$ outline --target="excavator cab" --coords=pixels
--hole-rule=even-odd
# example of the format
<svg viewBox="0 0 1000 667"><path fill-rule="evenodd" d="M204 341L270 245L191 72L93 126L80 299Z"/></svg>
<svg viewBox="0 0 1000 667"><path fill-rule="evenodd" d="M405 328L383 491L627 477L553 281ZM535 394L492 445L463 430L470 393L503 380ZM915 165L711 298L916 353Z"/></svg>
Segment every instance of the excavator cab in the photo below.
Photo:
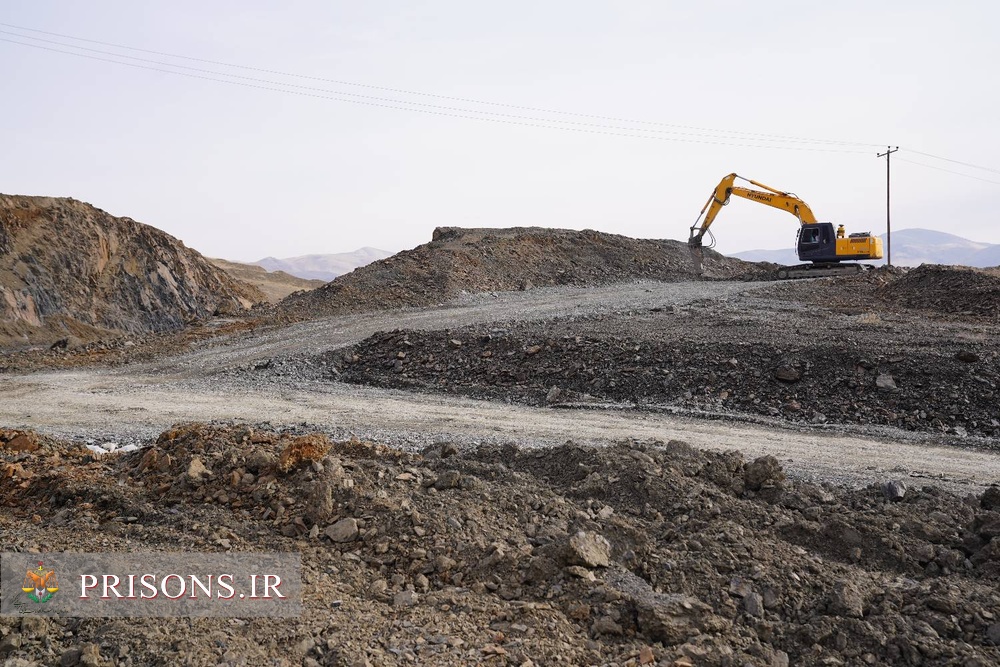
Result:
<svg viewBox="0 0 1000 667"><path fill-rule="evenodd" d="M882 240L868 232L853 233L846 237L838 237L833 224L826 223L801 224L797 239L797 251L800 261L816 263L834 263L843 261L874 260L882 258Z"/></svg>
<svg viewBox="0 0 1000 667"><path fill-rule="evenodd" d="M797 251L800 261L817 262L837 262L846 258L837 256L835 228L831 222L820 223L804 224L799 229L797 241Z"/></svg>

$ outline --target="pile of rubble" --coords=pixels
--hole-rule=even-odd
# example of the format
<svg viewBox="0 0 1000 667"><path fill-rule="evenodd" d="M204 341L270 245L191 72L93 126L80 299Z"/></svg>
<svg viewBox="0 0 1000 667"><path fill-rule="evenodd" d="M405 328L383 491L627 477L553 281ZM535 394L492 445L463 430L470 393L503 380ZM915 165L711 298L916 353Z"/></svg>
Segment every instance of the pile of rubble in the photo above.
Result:
<svg viewBox="0 0 1000 667"><path fill-rule="evenodd" d="M936 265L921 265L881 288L877 294L887 305L942 314L996 318L1000 312L1000 270Z"/></svg>
<svg viewBox="0 0 1000 667"><path fill-rule="evenodd" d="M0 619L0 655L11 665L154 665L199 664L347 665L460 664L754 665L823 664L995 664L1000 658L1000 492L993 488L981 497L956 498L933 488L907 489L899 483L852 491L789 480L771 457L745 462L739 454L700 452L678 442L624 442L605 450L567 444L547 450L488 445L465 451L443 442L417 455L362 441L332 442L323 435L195 424L175 427L141 451L103 454L24 432L0 432L3 551L294 551L302 553L306 612L297 619Z"/></svg>
<svg viewBox="0 0 1000 667"><path fill-rule="evenodd" d="M667 406L704 411L777 417L798 422L893 426L909 430L992 436L1000 436L1000 417L996 410L1000 373L997 349L976 343L937 344L939 348L911 346L907 340L886 340L880 347L810 335L806 329L797 341L779 331L753 330L715 317L713 329L665 323L663 328L682 326L676 337L609 333L607 324L567 320L556 323L515 324L505 328L476 327L447 331L396 331L377 334L349 349L324 354L322 360L337 369L336 380L386 387L448 392L541 405L598 402L661 408ZM606 318L628 331L629 315ZM798 318L796 326L808 326L809 318Z"/></svg>
<svg viewBox="0 0 1000 667"><path fill-rule="evenodd" d="M637 239L589 230L580 231L531 227L499 229L437 228L431 242L354 270L317 289L291 295L280 304L280 311L300 318L405 307L435 305L466 293L521 290L554 285L597 286L647 279L671 282L686 280L742 280L765 277L769 272L761 265L744 262L704 248L698 256L681 241Z"/></svg>
<svg viewBox="0 0 1000 667"><path fill-rule="evenodd" d="M978 321L995 320L1000 312L1000 268L990 269L926 264L915 268L881 266L858 275L825 280L780 282L770 287L765 292L784 299L793 299L800 302L841 311L876 310L885 313L897 312L926 314L940 321L970 319Z"/></svg>

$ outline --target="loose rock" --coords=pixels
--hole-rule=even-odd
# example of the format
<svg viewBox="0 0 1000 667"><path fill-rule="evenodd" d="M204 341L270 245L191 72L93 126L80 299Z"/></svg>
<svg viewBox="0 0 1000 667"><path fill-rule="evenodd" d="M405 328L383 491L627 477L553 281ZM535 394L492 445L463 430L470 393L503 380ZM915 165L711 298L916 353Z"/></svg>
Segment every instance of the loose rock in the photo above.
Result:
<svg viewBox="0 0 1000 667"><path fill-rule="evenodd" d="M359 535L359 527L356 519L352 518L343 518L327 528L325 532L326 536L334 542L340 543L349 542L357 539Z"/></svg>
<svg viewBox="0 0 1000 667"><path fill-rule="evenodd" d="M602 535L587 531L579 531L568 538L565 560L568 565L582 565L588 567L607 567L610 563L610 544Z"/></svg>
<svg viewBox="0 0 1000 667"><path fill-rule="evenodd" d="M748 489L758 491L766 486L773 486L780 483L785 479L785 475L777 459L771 455L767 455L756 459L750 464L746 466L744 473L745 484Z"/></svg>
<svg viewBox="0 0 1000 667"><path fill-rule="evenodd" d="M898 388L892 375L885 373L880 373L876 379L876 387L881 391L890 392L894 392L898 390Z"/></svg>
<svg viewBox="0 0 1000 667"><path fill-rule="evenodd" d="M853 583L846 581L840 581L835 584L831 594L831 613L840 616L844 616L854 618L861 618L863 615L863 610L864 600L859 590Z"/></svg>
<svg viewBox="0 0 1000 667"><path fill-rule="evenodd" d="M907 489L905 483L899 480L891 480L883 483L881 487L882 492L885 498L892 502L898 502L904 499Z"/></svg>

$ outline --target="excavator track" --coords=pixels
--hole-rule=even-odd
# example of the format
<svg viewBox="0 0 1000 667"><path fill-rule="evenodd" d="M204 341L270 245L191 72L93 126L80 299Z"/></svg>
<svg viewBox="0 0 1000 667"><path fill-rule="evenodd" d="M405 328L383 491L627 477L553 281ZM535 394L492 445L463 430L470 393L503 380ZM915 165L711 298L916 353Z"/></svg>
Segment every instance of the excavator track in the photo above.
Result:
<svg viewBox="0 0 1000 667"><path fill-rule="evenodd" d="M780 280L856 275L872 267L868 265L861 264L816 263L782 267L778 269L777 276Z"/></svg>

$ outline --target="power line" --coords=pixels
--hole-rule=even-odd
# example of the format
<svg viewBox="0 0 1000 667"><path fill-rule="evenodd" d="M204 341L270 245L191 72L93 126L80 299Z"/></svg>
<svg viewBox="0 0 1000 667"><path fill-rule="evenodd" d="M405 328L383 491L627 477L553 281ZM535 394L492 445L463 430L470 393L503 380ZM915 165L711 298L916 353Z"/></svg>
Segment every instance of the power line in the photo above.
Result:
<svg viewBox="0 0 1000 667"><path fill-rule="evenodd" d="M867 154L867 151L801 146L766 145L683 138L677 137L627 133L641 131L635 128L610 128L627 130L629 132L620 132L568 126L546 125L551 120L514 116L525 120L516 120L470 115L484 112L456 109L463 113L452 113L413 106L397 106L401 104L412 105L416 103L401 101L390 104L287 89L290 85L276 82L269 82L269 86L229 79L223 79L186 72L121 61L83 53L78 53L0 37L0 41L57 53L146 70L238 86L320 99L344 102L361 105L450 117L556 130L674 142L804 151ZM221 77L230 75L214 73ZM528 120L541 122L523 122Z"/></svg>
<svg viewBox="0 0 1000 667"><path fill-rule="evenodd" d="M1000 181L995 181L974 176L960 172L944 168L926 164L899 157L895 158L900 161L919 166L953 174L980 181L993 184L1000 185Z"/></svg>
<svg viewBox="0 0 1000 667"><path fill-rule="evenodd" d="M764 137L797 142L834 145L875 147L883 144L805 138L775 134L746 132L735 130L723 130L684 125L558 110L465 98L326 78L280 71L147 49L41 30L0 22L0 26L67 39L145 53L262 73L386 91L490 106L503 107L512 109L643 125L650 125L705 132L740 135L757 139ZM40 39L24 35L16 36L29 39ZM82 48L66 44L56 43L71 48ZM117 54L112 54L118 57L130 57ZM217 73L223 76L233 76L225 74Z"/></svg>
<svg viewBox="0 0 1000 667"><path fill-rule="evenodd" d="M134 64L0 38L0 41L96 60L246 87L377 107L420 112L436 115L552 129L637 138L646 138L680 142L826 152L862 153L858 151L820 148L733 143L727 140L763 142L815 144L826 146L876 146L881 144L805 138L786 135L709 128L550 109L473 99L299 74L136 47L0 22L0 26L55 37L132 51L274 75L474 104L572 117L675 129L667 130L614 126L585 122L533 117L474 109L466 109L331 90L214 71L94 49L0 30L0 33L70 48L174 68L170 70L139 66ZM911 149L904 148L907 152L972 168L1000 174L1000 170ZM997 182L946 169L904 159L913 164L991 183ZM700 139L687 139L631 134L636 132L676 135ZM353 100L299 92L287 88L358 98ZM177 68L225 78L221 79L178 72ZM265 85L242 84L228 79L239 79ZM551 123L583 126L579 128L555 126ZM723 141L700 141L705 138Z"/></svg>
<svg viewBox="0 0 1000 667"><path fill-rule="evenodd" d="M467 109L360 94L268 80L254 77L225 73L150 59L124 55L98 49L65 44L57 41L25 36L1 29L0 34L10 35L79 50L106 55L115 58L123 58L173 68L276 86L347 96L384 102L466 113L472 113L496 116L536 122L568 124L605 129L667 134L719 139L731 139L729 137L693 132L613 126L577 121L531 117L512 114L472 109ZM753 140L782 143L813 143L805 140L787 140L760 138ZM73 55L83 55L64 51L58 52ZM26 43L14 42L20 44L31 45Z"/></svg>
<svg viewBox="0 0 1000 667"><path fill-rule="evenodd" d="M928 157L969 167L1000 174L1000 169L996 169L956 160L919 151L911 149L904 148L905 151Z"/></svg>

